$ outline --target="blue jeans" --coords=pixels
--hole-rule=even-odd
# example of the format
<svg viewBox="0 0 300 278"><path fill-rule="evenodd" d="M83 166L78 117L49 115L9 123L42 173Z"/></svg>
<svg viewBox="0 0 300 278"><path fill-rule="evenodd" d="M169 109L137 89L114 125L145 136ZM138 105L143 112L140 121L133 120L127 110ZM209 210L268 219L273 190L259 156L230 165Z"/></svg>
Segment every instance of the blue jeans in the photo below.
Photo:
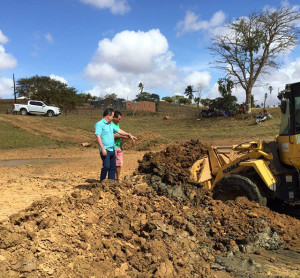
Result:
<svg viewBox="0 0 300 278"><path fill-rule="evenodd" d="M108 179L115 180L116 168L116 157L115 150L112 151L107 151L107 155L105 156L104 157L101 153L101 158L103 162L102 168L100 176L100 182L106 178L108 172Z"/></svg>

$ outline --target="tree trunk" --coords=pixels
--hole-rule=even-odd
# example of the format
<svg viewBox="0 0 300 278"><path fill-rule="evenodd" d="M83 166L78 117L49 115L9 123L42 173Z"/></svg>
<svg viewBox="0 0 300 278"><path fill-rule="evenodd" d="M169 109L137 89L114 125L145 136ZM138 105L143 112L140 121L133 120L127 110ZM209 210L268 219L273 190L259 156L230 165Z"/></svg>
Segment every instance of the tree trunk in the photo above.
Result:
<svg viewBox="0 0 300 278"><path fill-rule="evenodd" d="M249 90L246 90L246 104L245 102L246 106L246 113L251 113L251 89L247 89Z"/></svg>

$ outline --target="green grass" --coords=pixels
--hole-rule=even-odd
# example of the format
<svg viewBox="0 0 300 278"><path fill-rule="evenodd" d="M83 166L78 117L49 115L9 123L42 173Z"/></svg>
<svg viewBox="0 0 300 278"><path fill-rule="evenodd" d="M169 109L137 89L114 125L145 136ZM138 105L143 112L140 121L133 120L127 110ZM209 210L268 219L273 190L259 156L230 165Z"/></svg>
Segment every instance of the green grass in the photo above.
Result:
<svg viewBox="0 0 300 278"><path fill-rule="evenodd" d="M9 149L24 148L42 146L57 145L57 142L51 140L47 138L41 136L37 136L29 133L19 128L12 126L11 124L0 121L0 149Z"/></svg>

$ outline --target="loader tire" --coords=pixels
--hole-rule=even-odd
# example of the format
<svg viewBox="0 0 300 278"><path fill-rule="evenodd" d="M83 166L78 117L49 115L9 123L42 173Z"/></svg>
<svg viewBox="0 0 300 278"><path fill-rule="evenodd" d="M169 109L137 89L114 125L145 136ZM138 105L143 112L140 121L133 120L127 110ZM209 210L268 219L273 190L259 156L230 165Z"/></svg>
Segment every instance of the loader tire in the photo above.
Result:
<svg viewBox="0 0 300 278"><path fill-rule="evenodd" d="M267 202L267 198L263 197L257 185L248 178L237 174L231 174L221 179L219 182L218 182L213 190L213 197L220 200L225 201L230 200L234 200L238 197L242 196L247 197L250 201L254 201L258 203L262 206L266 206Z"/></svg>

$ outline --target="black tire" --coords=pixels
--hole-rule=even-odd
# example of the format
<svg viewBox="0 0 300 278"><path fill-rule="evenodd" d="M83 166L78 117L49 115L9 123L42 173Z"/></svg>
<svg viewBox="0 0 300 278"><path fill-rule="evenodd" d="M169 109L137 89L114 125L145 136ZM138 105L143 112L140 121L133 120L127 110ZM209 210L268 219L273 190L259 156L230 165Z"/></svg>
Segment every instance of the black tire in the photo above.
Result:
<svg viewBox="0 0 300 278"><path fill-rule="evenodd" d="M28 113L26 109L24 108L23 107L20 111L20 114L23 115L27 115Z"/></svg>
<svg viewBox="0 0 300 278"><path fill-rule="evenodd" d="M48 110L50 111L47 111L47 116L49 117L53 117L54 116L54 112L52 110Z"/></svg>
<svg viewBox="0 0 300 278"><path fill-rule="evenodd" d="M213 190L213 197L220 200L224 201L231 200L235 200L237 197L242 196L247 197L250 201L254 201L258 203L263 206L267 206L267 198L263 197L259 189L256 184L252 182L249 178L236 174L231 174L226 176L219 181Z"/></svg>

